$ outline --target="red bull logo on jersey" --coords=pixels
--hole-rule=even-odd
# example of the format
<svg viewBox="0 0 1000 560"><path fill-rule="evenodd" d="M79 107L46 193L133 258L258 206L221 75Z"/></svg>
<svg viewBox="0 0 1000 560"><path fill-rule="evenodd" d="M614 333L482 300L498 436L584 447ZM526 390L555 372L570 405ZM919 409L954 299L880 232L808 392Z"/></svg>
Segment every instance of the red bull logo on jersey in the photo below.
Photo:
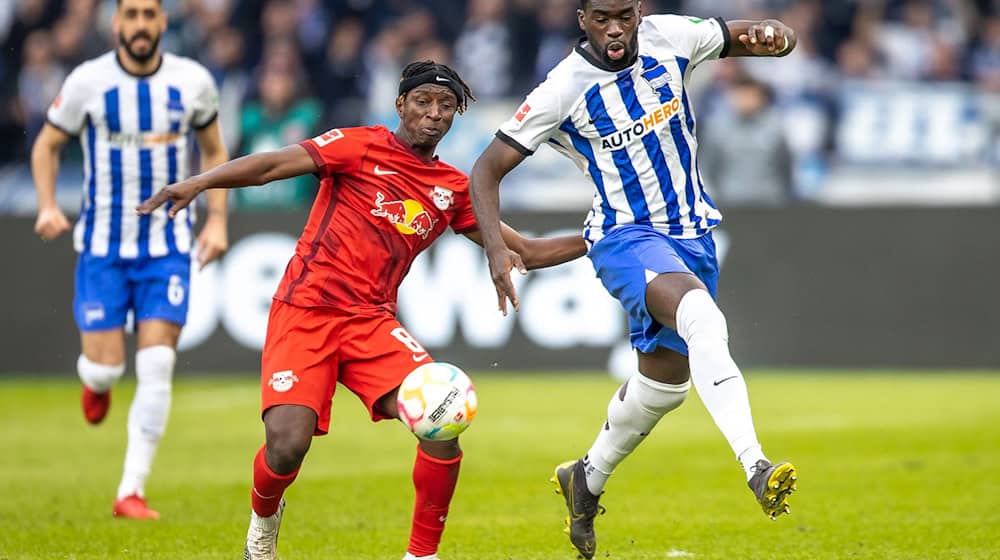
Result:
<svg viewBox="0 0 1000 560"><path fill-rule="evenodd" d="M372 215L385 218L393 224L399 232L405 235L418 235L426 239L438 221L417 201L412 199L390 201L386 201L383 193L378 191L375 202L375 208L371 210Z"/></svg>
<svg viewBox="0 0 1000 560"><path fill-rule="evenodd" d="M681 99L675 98L663 104L657 109L647 114L640 119L635 121L627 128L603 138L601 146L601 150L616 150L622 148L627 144L642 137L662 124L670 121L674 116L678 115L681 109Z"/></svg>

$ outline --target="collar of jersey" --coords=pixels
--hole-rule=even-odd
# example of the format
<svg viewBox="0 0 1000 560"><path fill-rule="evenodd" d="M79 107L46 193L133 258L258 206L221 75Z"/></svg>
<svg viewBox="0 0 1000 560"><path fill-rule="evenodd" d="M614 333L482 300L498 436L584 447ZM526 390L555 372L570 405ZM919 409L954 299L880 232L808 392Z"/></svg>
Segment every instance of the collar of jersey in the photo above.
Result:
<svg viewBox="0 0 1000 560"><path fill-rule="evenodd" d="M638 58L638 50L634 55L627 65L626 65L621 68L615 69L607 65L600 59L585 49L583 45L587 42L586 36L581 36L577 41L575 48L575 51L589 63L594 66L602 70L609 72L619 72L628 68L635 64L635 63Z"/></svg>
<svg viewBox="0 0 1000 560"><path fill-rule="evenodd" d="M122 63L118 50L116 49L114 53L114 58L120 69L127 74L136 78L148 78L156 74L163 65L164 53L160 52L160 57L157 66L150 72L146 74L137 74L129 71Z"/></svg>
<svg viewBox="0 0 1000 560"><path fill-rule="evenodd" d="M391 142L411 156L423 165L429 167L435 167L439 161L439 156L435 153L431 161L424 160L412 147L396 137L395 133L386 128L384 128Z"/></svg>

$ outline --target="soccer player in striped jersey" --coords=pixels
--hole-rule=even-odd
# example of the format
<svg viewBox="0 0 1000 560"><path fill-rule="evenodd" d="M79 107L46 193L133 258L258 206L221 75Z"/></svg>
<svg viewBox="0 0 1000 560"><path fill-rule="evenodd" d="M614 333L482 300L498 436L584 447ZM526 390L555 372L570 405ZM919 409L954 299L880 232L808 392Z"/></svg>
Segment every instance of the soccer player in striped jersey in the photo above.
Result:
<svg viewBox="0 0 1000 560"><path fill-rule="evenodd" d="M32 149L32 171L40 205L35 230L43 240L54 240L71 226L56 204L55 187L61 149L74 136L80 136L84 157L83 205L72 236L79 256L75 277L74 315L81 334L82 351L76 365L83 384L82 402L85 418L94 425L101 422L110 408L110 389L125 371L125 326L127 313L132 310L137 332L136 372L137 386L128 417L128 439L123 475L112 510L115 517L157 519L160 515L146 505L144 485L169 414L176 344L187 314L191 254L196 245L201 266L218 257L227 247L225 190L208 194L208 217L196 243L193 239L194 210L187 208L170 219L166 208L144 217L135 215L134 207L155 192L190 175L188 133L193 130L201 152L201 168L211 168L229 159L217 124L218 102L214 81L206 69L191 60L160 52L157 44L168 22L159 0L119 0L111 23L119 43L115 50L80 65L68 76Z"/></svg>
<svg viewBox="0 0 1000 560"><path fill-rule="evenodd" d="M585 36L503 125L473 168L470 190L502 311L518 299L508 276L513 266L499 232L499 181L544 142L573 161L596 186L593 207L586 219L584 234L597 275L629 313L631 343L638 352L639 371L611 398L607 419L589 452L580 459L558 466L553 480L567 501L570 539L586 559L595 555L594 518L601 508L597 500L614 468L643 440L662 416L681 405L692 382L737 457L764 512L773 518L787 510L786 496L795 488L796 473L791 463L770 463L763 453L755 432L744 378L729 353L726 320L714 301L719 270L711 231L722 218L707 192L698 169L695 121L685 84L691 71L702 62L728 56L784 56L796 47L795 33L779 21L728 21L667 15L641 16L639 0L581 0L577 18Z"/></svg>

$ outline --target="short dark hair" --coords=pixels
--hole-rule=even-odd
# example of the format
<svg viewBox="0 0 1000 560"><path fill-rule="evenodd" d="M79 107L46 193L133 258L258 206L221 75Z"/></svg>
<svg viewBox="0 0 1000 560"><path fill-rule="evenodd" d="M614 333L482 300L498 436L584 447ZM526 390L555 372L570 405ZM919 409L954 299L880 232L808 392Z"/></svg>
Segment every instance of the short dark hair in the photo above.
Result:
<svg viewBox="0 0 1000 560"><path fill-rule="evenodd" d="M124 0L116 0L116 6L120 7L123 1ZM157 0L157 4L161 6L162 6L162 0Z"/></svg>
<svg viewBox="0 0 1000 560"><path fill-rule="evenodd" d="M466 111L468 104L468 100L476 101L471 89L456 71L444 64L437 63L431 60L411 62L402 70L401 79L405 79L428 72L438 72L452 79L457 82L464 93L464 98L459 100L459 104L457 109L460 114Z"/></svg>

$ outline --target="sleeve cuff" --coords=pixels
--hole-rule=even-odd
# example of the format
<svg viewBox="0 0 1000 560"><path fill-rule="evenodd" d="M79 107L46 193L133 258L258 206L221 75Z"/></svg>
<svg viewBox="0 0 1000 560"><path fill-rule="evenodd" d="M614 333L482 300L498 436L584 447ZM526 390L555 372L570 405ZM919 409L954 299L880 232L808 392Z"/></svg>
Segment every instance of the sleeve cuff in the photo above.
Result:
<svg viewBox="0 0 1000 560"><path fill-rule="evenodd" d="M459 228L452 227L456 234L467 234L478 230L478 224L474 224L476 223L463 227Z"/></svg>
<svg viewBox="0 0 1000 560"><path fill-rule="evenodd" d="M53 121L50 117L46 116L46 122L53 127L57 129L67 135L74 137L79 135L79 131L75 132L70 131L65 127Z"/></svg>
<svg viewBox="0 0 1000 560"><path fill-rule="evenodd" d="M299 143L312 158L318 169L320 174L326 174L326 164L321 155L317 147L313 144L311 140L306 140Z"/></svg>
<svg viewBox="0 0 1000 560"><path fill-rule="evenodd" d="M715 19L719 24L723 37L723 45L719 55L720 59L728 57L731 45L731 33L725 20L721 17L716 17Z"/></svg>
<svg viewBox="0 0 1000 560"><path fill-rule="evenodd" d="M194 130L202 130L206 128L216 121L218 117L218 112L215 112L205 123L201 124L193 124Z"/></svg>
<svg viewBox="0 0 1000 560"><path fill-rule="evenodd" d="M497 138L517 151L522 155L526 157L533 155L534 151L527 148L508 135L501 131L497 131L496 136Z"/></svg>

